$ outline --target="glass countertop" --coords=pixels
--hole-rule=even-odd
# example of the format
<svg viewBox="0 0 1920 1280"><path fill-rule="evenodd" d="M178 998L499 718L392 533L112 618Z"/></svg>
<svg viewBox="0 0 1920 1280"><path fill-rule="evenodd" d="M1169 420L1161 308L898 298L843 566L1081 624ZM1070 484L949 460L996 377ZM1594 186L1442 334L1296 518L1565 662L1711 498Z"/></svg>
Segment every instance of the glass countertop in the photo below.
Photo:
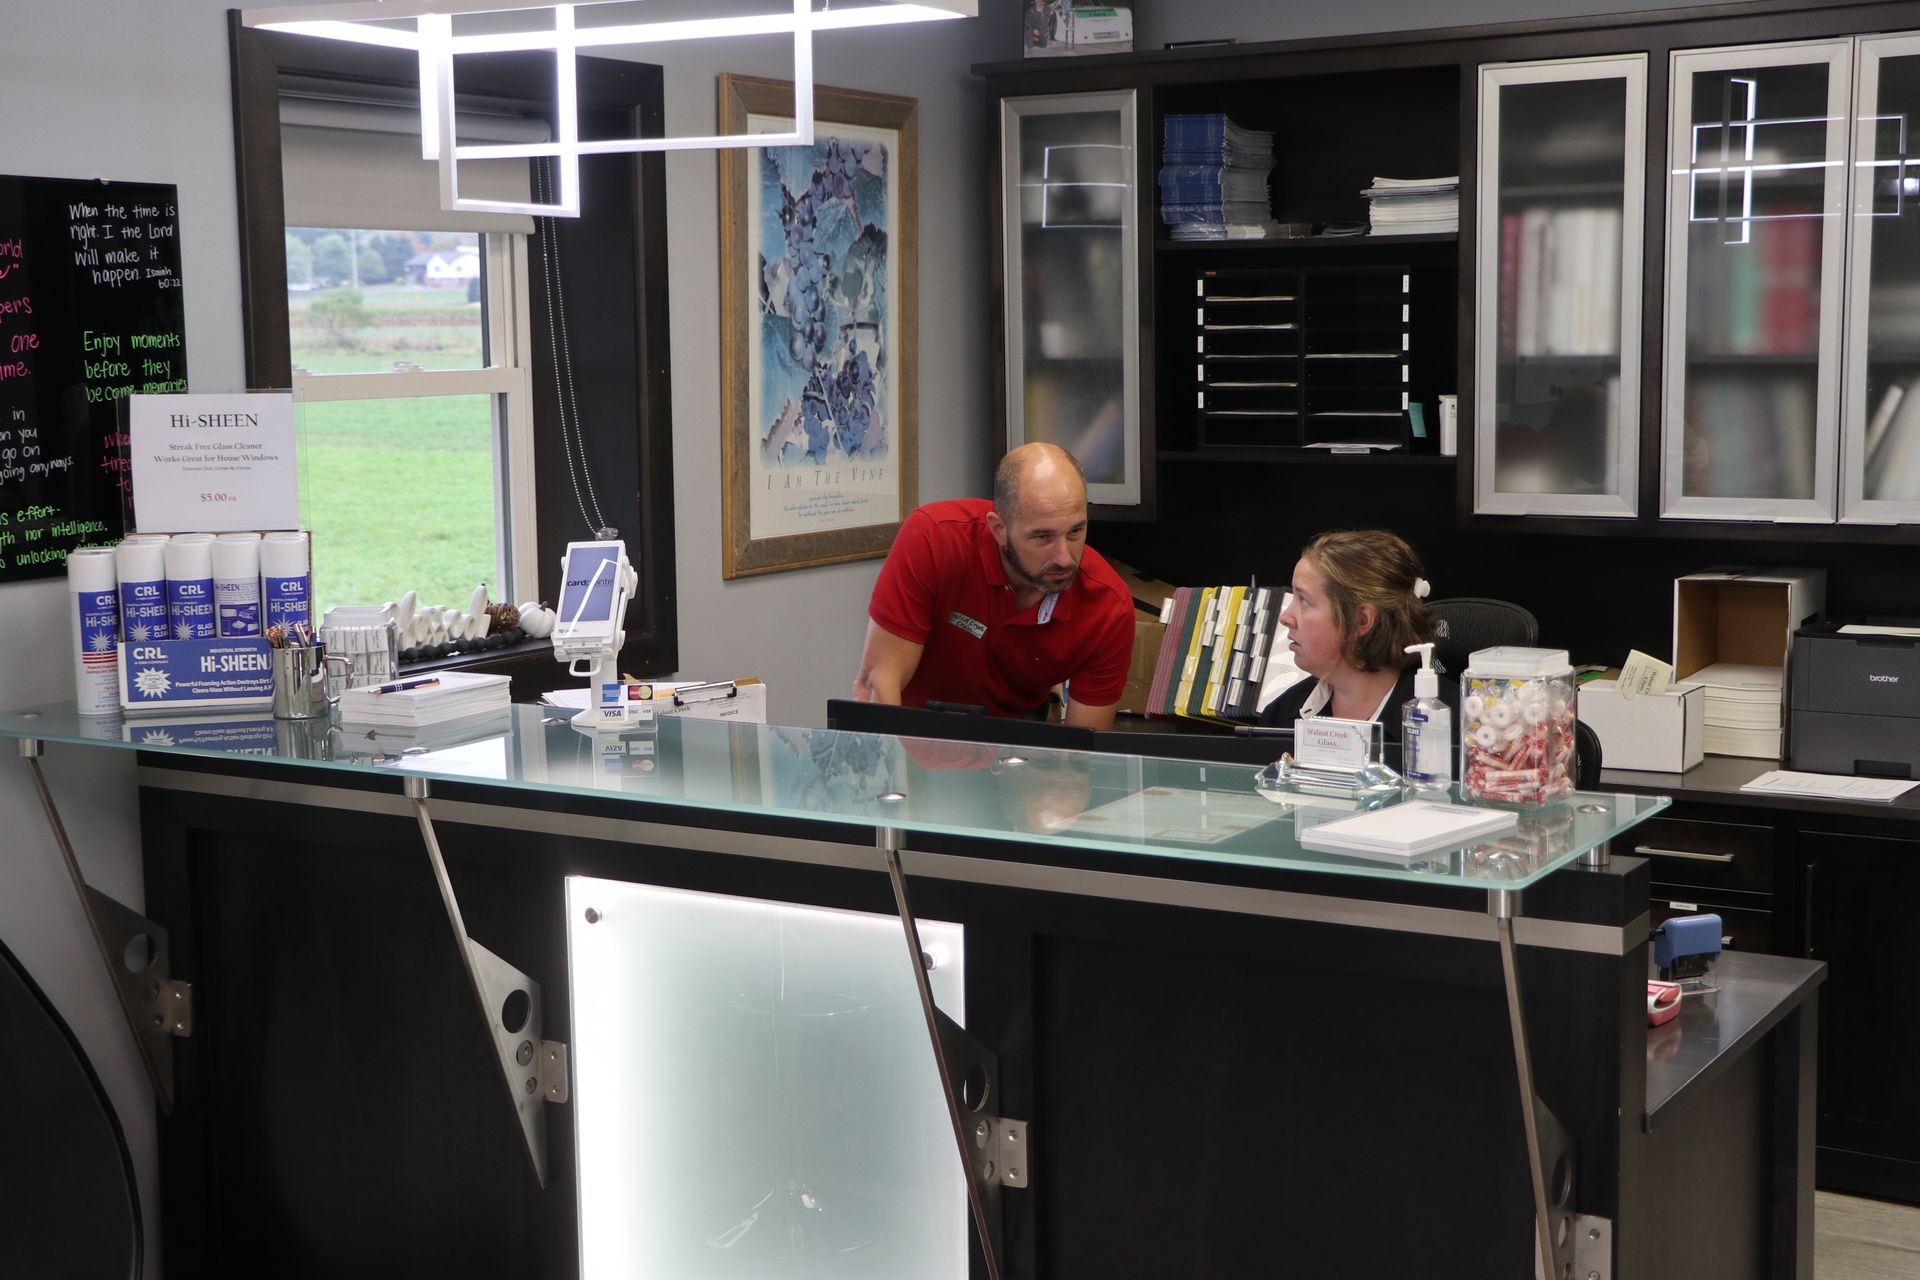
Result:
<svg viewBox="0 0 1920 1280"><path fill-rule="evenodd" d="M406 774L546 793L632 799L675 807L1036 844L1059 844L1165 861L1140 873L1177 876L1179 863L1308 871L1477 888L1522 889L1669 805L1665 796L1580 793L1540 809L1516 809L1518 826L1495 837L1416 857L1364 857L1305 849L1299 834L1322 822L1401 800L1400 792L1362 799L1273 793L1256 786L1257 767L673 717L624 731L575 729L558 709L519 705L455 726L399 731L327 720L285 721L260 712L81 717L70 704L0 713L0 737L111 747L196 758L235 758L376 777Z"/></svg>

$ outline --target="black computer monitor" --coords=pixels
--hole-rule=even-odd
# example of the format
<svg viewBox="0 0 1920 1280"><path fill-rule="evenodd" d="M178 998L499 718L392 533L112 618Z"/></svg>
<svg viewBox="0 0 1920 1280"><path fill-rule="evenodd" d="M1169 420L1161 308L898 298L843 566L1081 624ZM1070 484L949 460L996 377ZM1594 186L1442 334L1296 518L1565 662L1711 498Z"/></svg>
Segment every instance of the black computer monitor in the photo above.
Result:
<svg viewBox="0 0 1920 1280"><path fill-rule="evenodd" d="M1093 730L1056 723L990 716L981 711L946 711L905 707L843 699L829 699L827 706L828 728L838 730L1072 751L1096 750Z"/></svg>
<svg viewBox="0 0 1920 1280"><path fill-rule="evenodd" d="M1293 731L1289 728L1266 730L1256 736L1215 733L1161 733L1130 731L1103 731L1094 734L1093 750L1102 752L1215 763L1267 765L1293 749Z"/></svg>

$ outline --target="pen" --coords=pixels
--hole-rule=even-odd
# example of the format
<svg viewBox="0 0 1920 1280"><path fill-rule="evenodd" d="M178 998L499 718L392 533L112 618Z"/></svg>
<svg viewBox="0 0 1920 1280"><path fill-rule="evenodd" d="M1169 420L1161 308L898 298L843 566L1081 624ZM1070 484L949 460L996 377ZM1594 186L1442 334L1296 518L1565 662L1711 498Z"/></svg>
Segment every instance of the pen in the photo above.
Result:
<svg viewBox="0 0 1920 1280"><path fill-rule="evenodd" d="M375 687L370 691L376 695L398 692L424 687L438 685L438 678L430 677L391 683Z"/></svg>

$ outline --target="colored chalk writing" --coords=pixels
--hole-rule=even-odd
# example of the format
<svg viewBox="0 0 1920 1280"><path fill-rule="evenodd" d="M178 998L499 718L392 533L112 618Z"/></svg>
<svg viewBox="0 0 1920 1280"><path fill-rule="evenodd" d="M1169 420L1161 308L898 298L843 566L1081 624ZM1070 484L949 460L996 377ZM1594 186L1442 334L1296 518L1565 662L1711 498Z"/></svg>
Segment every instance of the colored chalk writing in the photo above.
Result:
<svg viewBox="0 0 1920 1280"><path fill-rule="evenodd" d="M116 539L121 534L129 470L120 401L130 394L187 390L187 373L176 189L169 185L0 175L0 582L60 575L72 548Z"/></svg>

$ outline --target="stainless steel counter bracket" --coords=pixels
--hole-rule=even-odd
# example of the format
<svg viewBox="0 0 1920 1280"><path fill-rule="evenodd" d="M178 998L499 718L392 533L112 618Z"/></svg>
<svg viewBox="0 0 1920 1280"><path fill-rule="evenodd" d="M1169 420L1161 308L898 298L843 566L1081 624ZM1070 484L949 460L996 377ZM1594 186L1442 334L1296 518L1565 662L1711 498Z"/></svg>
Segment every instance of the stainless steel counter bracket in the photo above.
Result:
<svg viewBox="0 0 1920 1280"><path fill-rule="evenodd" d="M133 1038L162 1114L171 1115L174 1101L173 1066L169 1038L192 1034L192 1000L190 984L170 978L167 930L120 902L87 885L39 763L45 745L41 739L18 739L18 753L24 760L69 877Z"/></svg>
<svg viewBox="0 0 1920 1280"><path fill-rule="evenodd" d="M546 1103L563 1104L569 1100L568 1046L543 1039L543 1008L540 984L468 936L428 809L429 783L425 777L407 776L404 793L412 803L474 999L487 1028L537 1183L543 1190L547 1182Z"/></svg>
<svg viewBox="0 0 1920 1280"><path fill-rule="evenodd" d="M904 934L944 1098L965 1173L969 1204L989 1280L1001 1280L1002 1189L1028 1187L1031 1176L1031 1152L1026 1122L995 1115L999 1105L998 1058L986 1046L935 1006L926 972L927 959L909 903L900 858L901 830L884 826L877 831L877 844L884 858Z"/></svg>
<svg viewBox="0 0 1920 1280"><path fill-rule="evenodd" d="M1493 890L1489 895L1489 912L1495 921L1526 1141L1537 1238L1536 1275L1545 1280L1611 1280L1611 1225L1608 1220L1577 1214L1572 1207L1576 1161L1572 1134L1535 1092L1517 975L1513 927L1518 894L1511 890Z"/></svg>

